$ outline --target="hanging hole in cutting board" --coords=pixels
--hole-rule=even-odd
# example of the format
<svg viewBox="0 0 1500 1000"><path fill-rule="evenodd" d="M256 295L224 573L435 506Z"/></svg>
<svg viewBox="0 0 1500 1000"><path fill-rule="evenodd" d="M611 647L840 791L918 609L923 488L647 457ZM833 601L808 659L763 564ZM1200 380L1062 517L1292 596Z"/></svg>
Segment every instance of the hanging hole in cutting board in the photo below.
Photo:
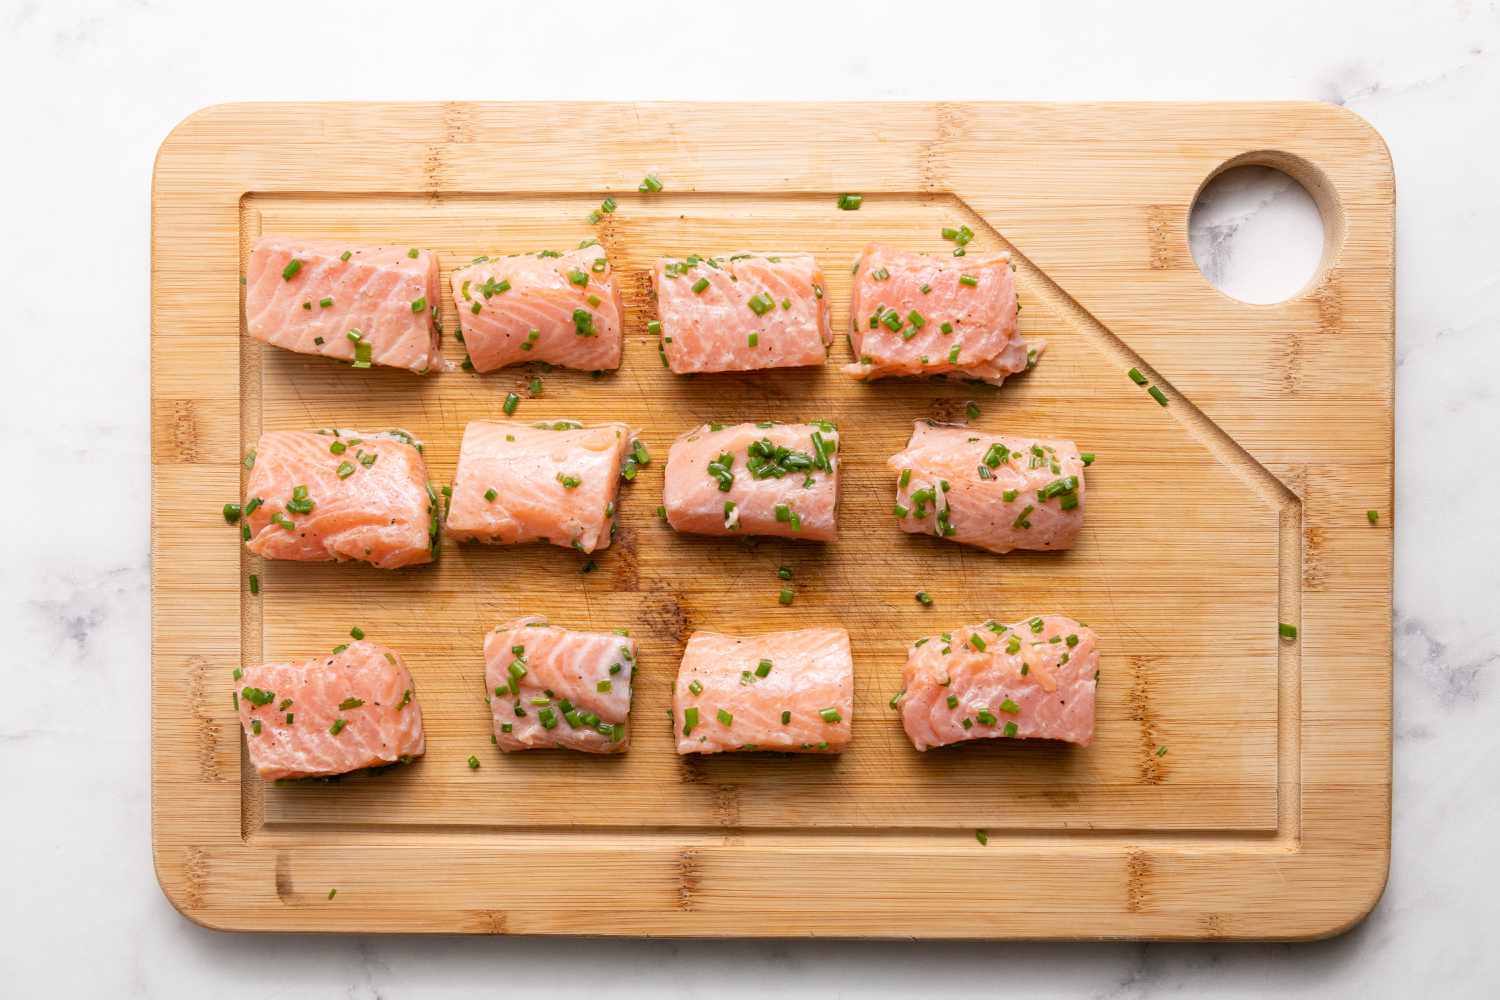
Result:
<svg viewBox="0 0 1500 1000"><path fill-rule="evenodd" d="M1302 160L1288 157L1276 166L1255 160L1273 154L1254 154L1228 162L1211 175L1197 193L1189 217L1189 241L1194 262L1211 285L1238 301L1255 304L1280 303L1313 286L1334 252L1326 231L1330 214L1336 211L1331 192L1320 174ZM1322 198L1317 198L1293 173L1303 175ZM1292 174L1280 168L1281 164L1292 168Z"/></svg>

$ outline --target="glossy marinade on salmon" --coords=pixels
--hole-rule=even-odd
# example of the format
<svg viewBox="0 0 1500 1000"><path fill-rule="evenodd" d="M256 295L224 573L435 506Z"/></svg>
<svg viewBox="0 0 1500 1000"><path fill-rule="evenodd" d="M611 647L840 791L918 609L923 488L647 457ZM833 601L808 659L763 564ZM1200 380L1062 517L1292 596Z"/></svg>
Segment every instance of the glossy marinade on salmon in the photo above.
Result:
<svg viewBox="0 0 1500 1000"><path fill-rule="evenodd" d="M411 676L399 652L374 642L357 640L326 655L302 661L259 664L236 671L235 701L253 765L260 777L267 780L337 775L369 767L407 761L424 753L425 746L422 715Z"/></svg>
<svg viewBox="0 0 1500 1000"><path fill-rule="evenodd" d="M245 282L245 327L252 338L299 353L320 355L350 362L361 369L376 365L404 368L419 374L441 366L439 313L439 260L433 252L409 246L365 246L329 239L308 240L274 235L257 239L250 255Z"/></svg>
<svg viewBox="0 0 1500 1000"><path fill-rule="evenodd" d="M1005 378L1034 364L1044 345L1040 342L1028 344L1018 333L1018 302L1009 253L971 254L960 258L938 258L871 243L856 264L851 307L851 348L857 360L843 369L859 379L948 374L999 385Z"/></svg>
<svg viewBox="0 0 1500 1000"><path fill-rule="evenodd" d="M767 535L826 542L837 538L836 516L839 490L839 432L832 423L788 424L764 422L731 425L706 424L682 435L670 446L665 473L664 504L667 521L677 531L714 535Z"/></svg>
<svg viewBox="0 0 1500 1000"><path fill-rule="evenodd" d="M430 485L420 444L403 431L365 432L333 429L316 431L275 431L264 433L245 461L250 464L241 530L250 552L265 558L298 561L360 560L387 570L431 561L437 556L439 507Z"/></svg>
<svg viewBox="0 0 1500 1000"><path fill-rule="evenodd" d="M1074 545L1083 524L1086 462L1072 441L1036 439L995 434L964 426L944 426L918 420L907 447L887 460L890 468L898 474L894 514L903 531L942 537L1002 554L1016 549L1063 550Z"/></svg>
<svg viewBox="0 0 1500 1000"><path fill-rule="evenodd" d="M670 370L678 374L720 372L823 365L832 334L822 272L814 256L806 253L769 254L742 252L721 258L692 256L657 261L652 277L657 305L657 325L662 353Z"/></svg>
<svg viewBox="0 0 1500 1000"><path fill-rule="evenodd" d="M918 751L974 739L1011 738L1059 740L1085 746L1092 742L1099 660L1096 632L1063 615L1045 615L1004 626L993 620L916 640L909 648L902 690L891 703L899 709L905 731Z"/></svg>
<svg viewBox="0 0 1500 1000"><path fill-rule="evenodd" d="M446 524L449 535L457 540L507 544L540 541L589 553L609 545L612 537L619 483L627 449L633 448L631 428L621 422L585 427L571 420L540 423L473 421L464 431Z"/></svg>
<svg viewBox="0 0 1500 1000"><path fill-rule="evenodd" d="M491 258L483 257L450 275L460 323L459 335L474 371L484 372L524 362L542 362L585 371L618 369L622 357L623 329L620 292L604 248L590 241L589 245L564 253L549 251Z"/></svg>
<svg viewBox="0 0 1500 1000"><path fill-rule="evenodd" d="M628 749L628 722L638 647L627 634L578 631L551 626L544 617L526 616L497 626L485 636L486 684L490 694L496 744L506 752L542 748L564 748L596 753L619 753Z"/></svg>
<svg viewBox="0 0 1500 1000"><path fill-rule="evenodd" d="M749 636L735 636L703 631L694 633L688 641L673 691L673 729L679 754L748 750L824 753L840 753L851 742L853 665L848 633L842 628L811 628Z"/></svg>

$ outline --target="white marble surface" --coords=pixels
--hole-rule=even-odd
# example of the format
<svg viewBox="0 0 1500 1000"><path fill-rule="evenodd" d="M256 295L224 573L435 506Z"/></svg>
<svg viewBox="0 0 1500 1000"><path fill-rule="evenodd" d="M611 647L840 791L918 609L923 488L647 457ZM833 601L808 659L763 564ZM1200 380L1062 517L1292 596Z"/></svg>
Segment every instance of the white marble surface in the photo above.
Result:
<svg viewBox="0 0 1500 1000"><path fill-rule="evenodd" d="M0 600L8 642L0 671L0 783L7 791L0 837L3 996L411 997L573 985L619 997L906 996L965 991L1044 997L1251 996L1494 996L1499 977L1500 722L1496 437L1500 427L1500 286L1493 249L1500 213L1494 165L1500 150L1500 20L1495 3L1261 2L1218 14L1204 3L1140 4L853 4L659 5L640 0L503 10L478 4L371 2L343 15L316 3L235 5L156 0L94 4L5 0L0 5L0 68L7 147L0 169L6 200L0 263L9 362L0 374L0 422L12 450L0 478ZM1393 151L1399 188L1395 848L1388 891L1372 917L1345 937L1310 945L1267 946L626 942L224 935L199 929L175 914L155 886L148 848L147 240L149 179L154 149L175 122L203 104L239 99L670 98L1320 99L1347 104L1381 129ZM1309 221L1265 194L1216 202L1196 235L1226 285L1253 291L1278 276L1238 251Z"/></svg>

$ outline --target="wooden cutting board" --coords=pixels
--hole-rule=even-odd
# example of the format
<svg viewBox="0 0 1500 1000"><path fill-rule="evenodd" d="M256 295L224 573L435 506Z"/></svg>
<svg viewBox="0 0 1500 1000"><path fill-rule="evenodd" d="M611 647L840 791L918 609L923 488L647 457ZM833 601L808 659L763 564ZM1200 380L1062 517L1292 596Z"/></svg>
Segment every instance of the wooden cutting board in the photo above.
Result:
<svg viewBox="0 0 1500 1000"><path fill-rule="evenodd" d="M1323 104L230 104L193 114L166 138L155 166L152 216L153 848L165 894L191 920L227 929L649 935L1036 938L1302 938L1338 932L1371 909L1386 880L1390 830L1394 180L1382 138L1353 113ZM423 438L434 482L450 483L464 423L497 416L506 391L522 392L518 419L630 420L659 457L622 493L619 537L587 574L579 554L552 547L446 546L440 565L388 574L365 566L266 563L245 553L219 507L240 497L243 455L263 429L402 426ZM849 263L870 239L946 254L941 228L961 223L1017 256L1024 334L1049 342L1042 364L999 389L943 381L856 383L838 372L849 351L841 336L826 368L684 379L665 372L646 328L649 261L663 253L810 250L824 263L837 331L848 329ZM251 240L268 232L435 248L446 272L477 255L569 247L597 235L625 282L626 358L618 374L547 372L539 399L522 390L531 370L415 376L285 353L243 338L239 280ZM1103 649L1096 742L1086 750L1008 740L916 754L891 710L907 639L991 617L1003 620L1063 611L1095 627ZM406 654L425 711L429 753L417 763L333 782L266 786L249 769L230 694L237 664L315 654L345 640L354 624ZM883 465L920 418L961 419L973 400L986 430L1071 438L1092 453L1086 529L1074 551L997 556L899 532L889 512L895 483ZM851 631L856 661L854 747L840 758L676 757L665 718L680 651L693 630L755 631L838 624ZM846 441L840 542L828 545L676 537L655 517L668 442L699 421L835 419ZM628 627L643 644L629 753L615 760L549 751L503 757L490 744L480 639L496 622L531 611L573 628ZM1324 212L1328 251L1308 288L1277 306L1233 302L1204 281L1188 252L1187 219L1196 191L1218 171L1244 162L1279 166L1310 190ZM1135 365L1166 391L1165 409L1125 376ZM777 604L781 564L795 570L795 604ZM620 207L597 226L585 219L608 193ZM666 183L661 194L636 193L648 170ZM860 211L835 208L843 191L864 193Z"/></svg>

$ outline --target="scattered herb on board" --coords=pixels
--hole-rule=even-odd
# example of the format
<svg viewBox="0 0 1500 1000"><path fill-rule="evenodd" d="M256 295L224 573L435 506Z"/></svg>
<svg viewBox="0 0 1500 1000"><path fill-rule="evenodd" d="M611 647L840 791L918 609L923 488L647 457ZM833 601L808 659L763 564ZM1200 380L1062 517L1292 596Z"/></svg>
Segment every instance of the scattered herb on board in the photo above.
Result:
<svg viewBox="0 0 1500 1000"><path fill-rule="evenodd" d="M842 210L849 211L857 210L861 207L863 199L863 195L856 193L844 193L839 196L837 204L838 208Z"/></svg>

